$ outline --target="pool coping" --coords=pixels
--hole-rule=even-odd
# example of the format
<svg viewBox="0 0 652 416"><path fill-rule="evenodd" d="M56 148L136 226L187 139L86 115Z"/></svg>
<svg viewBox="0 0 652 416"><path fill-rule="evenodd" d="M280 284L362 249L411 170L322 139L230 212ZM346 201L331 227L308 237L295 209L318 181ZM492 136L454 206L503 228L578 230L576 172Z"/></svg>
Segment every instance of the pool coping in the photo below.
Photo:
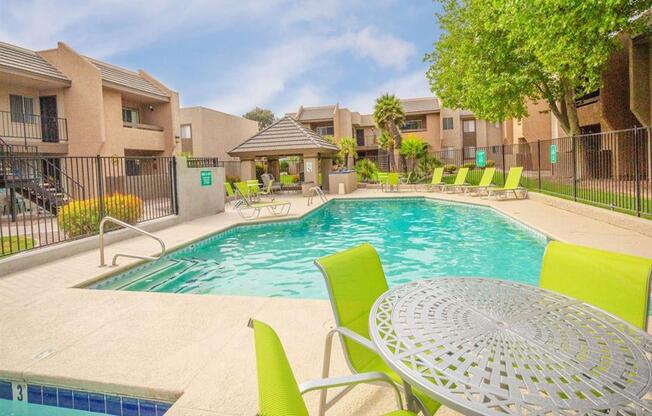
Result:
<svg viewBox="0 0 652 416"><path fill-rule="evenodd" d="M508 220L526 228L531 232L539 234L548 240L565 241L526 222L516 218L509 213L498 209L490 204L485 204L474 201L459 201L436 197L436 195L402 195L398 194L394 196L363 196L353 197L348 195L340 196L334 196L326 202L319 204L299 215L280 217L261 218L249 221L245 220L228 225L221 229L208 232L185 242L174 245L166 249L165 256L183 249L202 241L234 229L251 225L268 224L284 222L299 222L335 201L383 200L400 199L408 199L431 200L449 204L466 205L491 210ZM85 289L96 289L91 286L121 274L126 273L151 261L149 260L139 260L124 266L118 266L111 270L76 284L70 288ZM156 257L158 252L149 254Z"/></svg>

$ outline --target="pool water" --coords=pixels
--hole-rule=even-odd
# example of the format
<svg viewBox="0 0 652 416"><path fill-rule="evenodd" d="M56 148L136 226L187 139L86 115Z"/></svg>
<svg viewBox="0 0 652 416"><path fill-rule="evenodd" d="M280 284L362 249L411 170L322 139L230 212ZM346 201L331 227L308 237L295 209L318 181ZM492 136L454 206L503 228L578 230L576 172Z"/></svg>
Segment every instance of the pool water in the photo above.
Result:
<svg viewBox="0 0 652 416"><path fill-rule="evenodd" d="M28 403L0 399L0 415L5 416L90 416L101 415L105 413L99 413L79 410L54 407Z"/></svg>
<svg viewBox="0 0 652 416"><path fill-rule="evenodd" d="M161 259L133 269L95 285L99 289L231 295L275 296L301 298L326 298L327 294L322 275L313 263L314 259L366 242L371 243L379 253L390 286L417 280L442 276L476 276L493 277L537 285L544 249L547 241L545 237L489 208L417 198L367 200L334 200L300 220L240 226L169 254Z"/></svg>

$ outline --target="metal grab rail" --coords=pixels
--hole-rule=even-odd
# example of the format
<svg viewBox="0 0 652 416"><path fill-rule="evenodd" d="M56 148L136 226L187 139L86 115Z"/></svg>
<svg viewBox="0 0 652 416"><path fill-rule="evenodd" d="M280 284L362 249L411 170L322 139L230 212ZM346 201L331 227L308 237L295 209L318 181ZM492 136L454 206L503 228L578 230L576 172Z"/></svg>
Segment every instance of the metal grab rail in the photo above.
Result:
<svg viewBox="0 0 652 416"><path fill-rule="evenodd" d="M324 204L324 202L328 202L328 199L321 188L319 186L315 186L309 189L309 196L307 204L309 207L313 202L313 198L315 195L320 197L320 199Z"/></svg>
<svg viewBox="0 0 652 416"><path fill-rule="evenodd" d="M111 267L117 266L116 261L118 257L124 257L148 260L156 260L165 254L166 248L162 239L151 233L145 231L139 228L109 216L105 216L101 221L99 226L100 256L100 267L105 267L104 244L104 226L108 221L113 223L135 231L158 241L161 246L161 251L157 257L148 256L124 253L116 253L113 258Z"/></svg>

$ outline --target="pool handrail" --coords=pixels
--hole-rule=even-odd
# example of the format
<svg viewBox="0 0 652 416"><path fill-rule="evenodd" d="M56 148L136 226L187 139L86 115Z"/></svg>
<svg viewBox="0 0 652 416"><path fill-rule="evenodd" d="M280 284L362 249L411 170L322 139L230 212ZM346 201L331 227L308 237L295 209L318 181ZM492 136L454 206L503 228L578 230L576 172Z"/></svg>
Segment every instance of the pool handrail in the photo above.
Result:
<svg viewBox="0 0 652 416"><path fill-rule="evenodd" d="M161 246L161 251L157 257L134 254L122 253L116 253L113 258L111 266L113 267L117 265L116 261L118 257L124 257L148 260L156 260L166 254L166 249L165 244L162 239L155 235L135 226L109 216L105 216L101 221L99 227L99 239L100 261L100 267L106 266L104 252L105 248L104 239L104 226L108 221L135 231L156 240Z"/></svg>

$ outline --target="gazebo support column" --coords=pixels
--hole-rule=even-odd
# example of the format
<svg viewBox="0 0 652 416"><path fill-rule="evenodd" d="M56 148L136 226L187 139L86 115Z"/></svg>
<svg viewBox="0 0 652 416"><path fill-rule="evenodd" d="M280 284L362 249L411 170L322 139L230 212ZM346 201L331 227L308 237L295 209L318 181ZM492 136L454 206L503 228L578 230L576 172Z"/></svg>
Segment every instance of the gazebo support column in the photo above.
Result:
<svg viewBox="0 0 652 416"><path fill-rule="evenodd" d="M332 169L332 158L328 157L322 157L320 161L321 167L320 165L322 177L322 186L323 190L328 191L329 189L329 174Z"/></svg>
<svg viewBox="0 0 652 416"><path fill-rule="evenodd" d="M317 155L309 155L311 156L304 155L303 161L304 171L304 182L312 182L317 184L318 175L319 169L319 163Z"/></svg>
<svg viewBox="0 0 652 416"><path fill-rule="evenodd" d="M255 164L255 160L251 159L253 160L241 160L241 180L244 181L249 180L256 179Z"/></svg>
<svg viewBox="0 0 652 416"><path fill-rule="evenodd" d="M268 158L268 169L269 173L273 176L275 181L280 181L280 169L279 160L277 159Z"/></svg>

